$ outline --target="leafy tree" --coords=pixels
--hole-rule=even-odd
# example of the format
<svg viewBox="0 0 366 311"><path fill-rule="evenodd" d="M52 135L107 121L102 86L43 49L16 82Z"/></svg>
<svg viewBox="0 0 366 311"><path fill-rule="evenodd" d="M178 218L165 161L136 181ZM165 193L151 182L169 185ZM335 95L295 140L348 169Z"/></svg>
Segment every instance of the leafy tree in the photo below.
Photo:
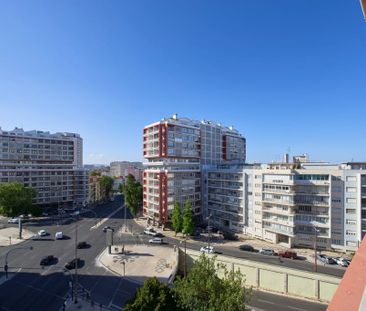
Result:
<svg viewBox="0 0 366 311"><path fill-rule="evenodd" d="M192 210L191 202L188 200L187 200L184 205L183 220L183 233L190 235L192 235L194 231L194 224Z"/></svg>
<svg viewBox="0 0 366 311"><path fill-rule="evenodd" d="M167 285L162 283L155 277L149 279L145 281L143 286L139 288L134 298L127 302L124 311L165 311L170 310L168 311L182 310L178 306L174 297L170 289Z"/></svg>
<svg viewBox="0 0 366 311"><path fill-rule="evenodd" d="M113 187L114 179L112 177L108 176L102 176L99 182L100 182L100 185L103 190L103 191L105 194L106 198L108 198Z"/></svg>
<svg viewBox="0 0 366 311"><path fill-rule="evenodd" d="M32 200L36 195L36 191L34 188L26 187L20 183L5 183L0 185L0 213L7 216L14 217L20 214L27 214L37 209L36 207L32 208Z"/></svg>
<svg viewBox="0 0 366 311"><path fill-rule="evenodd" d="M90 176L101 176L101 172L97 170L92 171L90 172Z"/></svg>
<svg viewBox="0 0 366 311"><path fill-rule="evenodd" d="M195 263L193 267L186 278L182 278L178 277L174 284L173 291L176 298L180 306L187 310L203 311L207 310L212 311L219 311L223 310L238 311L251 310L245 306L250 301L251 289L244 288L244 275L239 271L227 270L225 265L221 264L215 264L216 257L211 258L203 254ZM220 279L217 273L219 269L223 276Z"/></svg>
<svg viewBox="0 0 366 311"><path fill-rule="evenodd" d="M175 202L174 207L174 209L172 215L172 226L175 232L175 236L178 232L181 232L183 227L182 213L181 210L179 202Z"/></svg>
<svg viewBox="0 0 366 311"><path fill-rule="evenodd" d="M142 203L143 193L143 189L142 185L138 182L136 182L135 177L131 174L127 176L123 189L124 196L125 200L125 203L129 208L133 216L136 216L138 209L141 205Z"/></svg>

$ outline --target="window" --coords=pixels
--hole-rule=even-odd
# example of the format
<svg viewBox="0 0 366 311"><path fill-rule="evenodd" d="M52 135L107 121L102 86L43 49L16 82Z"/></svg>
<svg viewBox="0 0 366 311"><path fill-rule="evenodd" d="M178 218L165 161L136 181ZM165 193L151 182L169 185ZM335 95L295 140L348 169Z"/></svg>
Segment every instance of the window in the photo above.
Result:
<svg viewBox="0 0 366 311"><path fill-rule="evenodd" d="M356 236L356 232L351 230L346 230L346 235L352 236Z"/></svg>
<svg viewBox="0 0 366 311"><path fill-rule="evenodd" d="M349 246L357 247L355 246L357 246L357 242L353 241L346 241L346 245Z"/></svg>
<svg viewBox="0 0 366 311"><path fill-rule="evenodd" d="M346 209L346 214L356 214L356 209Z"/></svg>
<svg viewBox="0 0 366 311"><path fill-rule="evenodd" d="M351 182L356 182L357 180L356 176L347 176L346 179L346 181Z"/></svg>
<svg viewBox="0 0 366 311"><path fill-rule="evenodd" d="M346 187L346 192L353 193L357 191L356 187Z"/></svg>
<svg viewBox="0 0 366 311"><path fill-rule="evenodd" d="M356 225L357 221L356 223L356 220L354 220L346 219L346 224L351 225Z"/></svg>
<svg viewBox="0 0 366 311"><path fill-rule="evenodd" d="M349 203L357 203L357 199L355 198L346 198L346 202Z"/></svg>

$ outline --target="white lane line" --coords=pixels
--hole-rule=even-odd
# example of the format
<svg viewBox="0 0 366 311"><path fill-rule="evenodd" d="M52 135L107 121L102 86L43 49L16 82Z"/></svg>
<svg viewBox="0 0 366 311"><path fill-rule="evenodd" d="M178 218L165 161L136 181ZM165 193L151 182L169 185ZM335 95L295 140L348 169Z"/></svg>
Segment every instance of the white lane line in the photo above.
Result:
<svg viewBox="0 0 366 311"><path fill-rule="evenodd" d="M122 205L120 208L119 208L115 211L110 214L105 218L100 221L95 225L90 228L90 230L93 230L98 228L99 227L115 214L124 208L123 207Z"/></svg>
<svg viewBox="0 0 366 311"><path fill-rule="evenodd" d="M257 301L264 302L265 303L274 305L276 303L267 300L261 299L257 299Z"/></svg>
<svg viewBox="0 0 366 311"><path fill-rule="evenodd" d="M308 311L305 309L291 306L288 306L289 309L297 310L302 311Z"/></svg>

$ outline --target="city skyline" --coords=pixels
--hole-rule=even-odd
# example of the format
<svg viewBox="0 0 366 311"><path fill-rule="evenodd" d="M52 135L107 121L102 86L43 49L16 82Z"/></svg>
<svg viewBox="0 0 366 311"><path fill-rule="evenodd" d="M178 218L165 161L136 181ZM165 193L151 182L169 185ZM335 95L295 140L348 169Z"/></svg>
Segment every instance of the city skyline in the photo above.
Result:
<svg viewBox="0 0 366 311"><path fill-rule="evenodd" d="M35 129L53 132L78 132L84 140L84 164L106 164L119 160L139 161L143 160L141 134L144 125L176 113L181 117L219 121L228 126L233 126L247 138L247 162L267 162L280 160L287 151L292 155L308 153L312 161L328 161L334 163L365 160L366 148L361 142L366 129L363 121L365 96L363 90L366 65L362 58L366 51L366 30L358 1L346 3L342 1L302 2L282 1L282 4L237 2L229 6L216 1L173 3L163 1L132 3L111 2L107 5L89 1L71 5L65 3L31 3L22 1L15 3L3 3L0 15L0 32L3 44L0 54L2 73L0 77L0 125L4 131L20 127L27 131Z"/></svg>

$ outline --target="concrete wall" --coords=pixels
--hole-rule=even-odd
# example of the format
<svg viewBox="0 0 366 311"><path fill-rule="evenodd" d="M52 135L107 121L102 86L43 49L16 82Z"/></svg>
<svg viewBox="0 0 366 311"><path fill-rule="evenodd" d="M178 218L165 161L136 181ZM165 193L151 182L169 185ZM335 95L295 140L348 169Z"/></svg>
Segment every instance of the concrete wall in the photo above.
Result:
<svg viewBox="0 0 366 311"><path fill-rule="evenodd" d="M219 255L217 255L217 261L225 265L228 270L240 270L245 276L247 286L252 286L253 288L262 289L273 292L327 302L331 300L341 279L336 277L315 273L309 272L267 264ZM187 249L186 261L187 271L192 266L194 261L202 254L198 251ZM180 249L179 254L179 270L184 272L184 249ZM218 275L222 275L222 271L218 271Z"/></svg>

